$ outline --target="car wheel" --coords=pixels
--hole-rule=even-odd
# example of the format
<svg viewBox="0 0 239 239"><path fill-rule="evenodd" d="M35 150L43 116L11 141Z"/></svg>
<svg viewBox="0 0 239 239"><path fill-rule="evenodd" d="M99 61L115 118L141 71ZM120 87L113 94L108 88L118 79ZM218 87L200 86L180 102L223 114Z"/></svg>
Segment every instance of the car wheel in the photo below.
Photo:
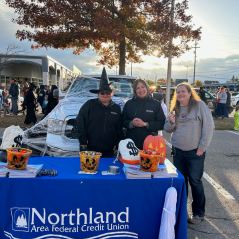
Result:
<svg viewBox="0 0 239 239"><path fill-rule="evenodd" d="M239 101L235 104L238 106L239 105Z"/></svg>

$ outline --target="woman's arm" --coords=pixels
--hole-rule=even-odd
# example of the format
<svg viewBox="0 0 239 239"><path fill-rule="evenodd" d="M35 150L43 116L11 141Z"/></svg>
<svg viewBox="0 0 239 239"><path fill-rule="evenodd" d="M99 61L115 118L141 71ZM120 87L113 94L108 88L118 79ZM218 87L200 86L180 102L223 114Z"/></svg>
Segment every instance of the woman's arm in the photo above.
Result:
<svg viewBox="0 0 239 239"><path fill-rule="evenodd" d="M201 133L201 137L198 148L200 150L203 152L205 152L211 141L213 135L213 131L215 127L211 112L208 107L204 104L203 106L201 103L200 108L200 115L202 123Z"/></svg>

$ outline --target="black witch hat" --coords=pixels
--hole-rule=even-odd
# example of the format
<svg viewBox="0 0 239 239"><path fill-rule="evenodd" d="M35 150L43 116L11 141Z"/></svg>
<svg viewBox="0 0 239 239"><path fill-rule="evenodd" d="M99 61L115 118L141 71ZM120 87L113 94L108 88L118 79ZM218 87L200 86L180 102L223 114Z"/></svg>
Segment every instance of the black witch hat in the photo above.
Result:
<svg viewBox="0 0 239 239"><path fill-rule="evenodd" d="M104 66L102 73L100 81L100 84L99 89L93 89L89 91L92 93L98 94L100 90L101 91L103 90L108 91L112 91L112 90L110 87L111 82L110 84L109 80Z"/></svg>

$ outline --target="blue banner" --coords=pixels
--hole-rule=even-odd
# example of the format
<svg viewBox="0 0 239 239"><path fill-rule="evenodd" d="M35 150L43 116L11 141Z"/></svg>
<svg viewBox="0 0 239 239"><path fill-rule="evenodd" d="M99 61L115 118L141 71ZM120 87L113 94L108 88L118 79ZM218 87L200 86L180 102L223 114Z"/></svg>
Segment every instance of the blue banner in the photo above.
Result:
<svg viewBox="0 0 239 239"><path fill-rule="evenodd" d="M29 159L29 164L44 164L44 168L58 170L58 176L54 177L43 176L38 178L26 179L28 178L0 178L0 238L25 239L61 238L70 239L81 239L128 238L157 239L158 237L162 212L166 191L171 185L171 178L149 179L126 179L122 169L122 165L118 162L116 165L121 167L120 174L112 176L102 176L100 171L107 171L110 165L112 165L113 159L100 159L98 173L94 175L79 175L80 165L80 158L67 158L35 157ZM173 179L173 187L175 187L178 195L177 202L176 221L175 230L176 238L181 239L187 238L187 216L186 205L187 203L184 179L180 173L178 177Z"/></svg>

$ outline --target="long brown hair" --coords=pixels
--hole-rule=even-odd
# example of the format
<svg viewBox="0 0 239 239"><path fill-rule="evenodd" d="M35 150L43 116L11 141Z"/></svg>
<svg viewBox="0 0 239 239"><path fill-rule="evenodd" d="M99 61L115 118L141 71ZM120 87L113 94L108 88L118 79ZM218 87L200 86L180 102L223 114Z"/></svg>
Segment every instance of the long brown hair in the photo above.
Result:
<svg viewBox="0 0 239 239"><path fill-rule="evenodd" d="M179 86L185 86L187 90L190 94L191 91L191 95L188 104L188 114L191 110L191 109L197 106L197 101L198 101L202 100L200 98L194 89L192 89L191 85L189 83L185 82L182 83L177 85L175 90L174 93L173 98L171 102L170 111L175 111L175 116L177 117L179 116L180 108L180 104L178 100L177 99L177 90Z"/></svg>

